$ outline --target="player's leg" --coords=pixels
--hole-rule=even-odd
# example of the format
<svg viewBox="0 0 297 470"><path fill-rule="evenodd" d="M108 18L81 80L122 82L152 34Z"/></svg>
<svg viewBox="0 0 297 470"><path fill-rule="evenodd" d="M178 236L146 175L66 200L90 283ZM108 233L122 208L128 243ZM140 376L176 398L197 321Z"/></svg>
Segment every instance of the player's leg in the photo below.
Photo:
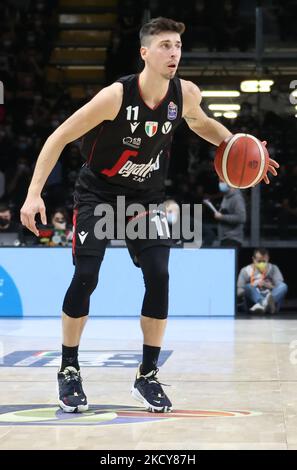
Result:
<svg viewBox="0 0 297 470"><path fill-rule="evenodd" d="M138 370L132 392L133 397L142 402L148 411L159 412L167 412L171 410L172 404L164 392L157 378L157 374L158 370L157 365L167 322L168 308L168 289L169 279L168 266L170 249L169 246L152 246L145 249L137 256L139 264L142 270L145 286L145 292L141 314L141 326L143 334L143 358Z"/></svg>
<svg viewBox="0 0 297 470"><path fill-rule="evenodd" d="M90 298L92 293L96 287L98 280L98 275L102 260L102 256L93 256L81 255L76 257L75 264L75 272L72 280L64 298L62 319L63 333L62 356L62 362L60 370L58 374L59 394L59 404L62 409L67 412L84 411L88 409L87 399L83 391L78 358L78 352L80 339L89 311Z"/></svg>
<svg viewBox="0 0 297 470"><path fill-rule="evenodd" d="M63 312L62 313L62 321L63 341L63 345L69 347L73 347L79 344L82 333L88 317L86 316L81 317L77 318L72 318Z"/></svg>

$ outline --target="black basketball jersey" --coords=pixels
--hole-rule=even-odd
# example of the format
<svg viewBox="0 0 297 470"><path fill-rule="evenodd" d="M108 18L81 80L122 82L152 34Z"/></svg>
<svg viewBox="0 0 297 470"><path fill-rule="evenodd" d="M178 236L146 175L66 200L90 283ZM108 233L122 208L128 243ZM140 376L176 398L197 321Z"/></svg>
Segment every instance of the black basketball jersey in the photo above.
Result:
<svg viewBox="0 0 297 470"><path fill-rule="evenodd" d="M138 195L145 192L158 193L164 191L164 185L169 163L170 147L174 130L180 123L182 119L182 95L180 79L176 77L170 80L167 93L162 100L155 108L151 108L143 101L139 84L139 75L130 75L117 80L123 84L123 99L119 113L113 121L104 121L86 134L83 138L81 149L83 156L87 159L79 179L87 178L88 171L96 176L95 181L99 190L131 194L134 190ZM87 189L87 182L81 181L81 185ZM92 176L92 185L95 178Z"/></svg>

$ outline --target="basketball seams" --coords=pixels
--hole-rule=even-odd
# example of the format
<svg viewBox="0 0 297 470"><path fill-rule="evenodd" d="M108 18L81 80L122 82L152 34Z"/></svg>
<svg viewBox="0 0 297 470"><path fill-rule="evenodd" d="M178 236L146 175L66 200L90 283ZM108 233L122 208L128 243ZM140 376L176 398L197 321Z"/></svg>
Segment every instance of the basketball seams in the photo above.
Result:
<svg viewBox="0 0 297 470"><path fill-rule="evenodd" d="M230 187L237 188L237 186L234 186L231 182L228 177L227 170L227 161L230 149L235 141L239 138L243 136L246 136L246 134L242 133L237 133L230 139L224 151L222 158L222 170L223 176L225 181Z"/></svg>
<svg viewBox="0 0 297 470"><path fill-rule="evenodd" d="M245 134L244 147L243 163L242 166L241 176L239 180L239 187L242 187L242 182L243 180L246 167L247 154L248 146L248 134Z"/></svg>
<svg viewBox="0 0 297 470"><path fill-rule="evenodd" d="M253 186L258 183L260 179L262 176L265 165L265 154L261 143L258 139L251 135L247 134L247 135L255 141L258 147L260 154L261 159L260 168L257 176L253 181L251 184L251 186Z"/></svg>

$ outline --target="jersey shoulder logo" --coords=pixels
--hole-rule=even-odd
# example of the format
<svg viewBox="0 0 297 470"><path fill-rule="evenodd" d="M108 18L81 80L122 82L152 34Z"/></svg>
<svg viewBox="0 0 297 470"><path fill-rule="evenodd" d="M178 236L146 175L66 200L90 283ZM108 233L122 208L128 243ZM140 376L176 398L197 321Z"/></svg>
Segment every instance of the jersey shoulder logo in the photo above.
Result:
<svg viewBox="0 0 297 470"><path fill-rule="evenodd" d="M157 133L158 127L158 122L152 121L146 121L145 124L145 130L146 134L150 137L152 137Z"/></svg>
<svg viewBox="0 0 297 470"><path fill-rule="evenodd" d="M167 118L170 120L175 120L177 117L177 112L178 108L176 104L175 103L171 101L168 106Z"/></svg>

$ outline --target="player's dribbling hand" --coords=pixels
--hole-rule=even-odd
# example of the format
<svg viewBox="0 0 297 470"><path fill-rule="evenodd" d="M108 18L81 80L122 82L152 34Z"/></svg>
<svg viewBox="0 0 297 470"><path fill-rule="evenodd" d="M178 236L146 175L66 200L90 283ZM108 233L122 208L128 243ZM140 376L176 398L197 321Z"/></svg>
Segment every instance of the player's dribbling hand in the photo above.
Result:
<svg viewBox="0 0 297 470"><path fill-rule="evenodd" d="M46 211L43 199L39 196L40 197L32 197L28 196L24 204L21 209L20 214L21 223L31 231L37 236L39 236L39 232L36 226L35 217L36 214L40 213L42 223L45 225L47 224Z"/></svg>
<svg viewBox="0 0 297 470"><path fill-rule="evenodd" d="M277 173L276 168L279 168L279 164L274 160L270 158L269 159L269 163L267 172L263 179L266 184L270 184L270 181L267 175L268 171L269 172L274 176L277 176ZM262 143L266 148L267 142L267 141L262 141Z"/></svg>

